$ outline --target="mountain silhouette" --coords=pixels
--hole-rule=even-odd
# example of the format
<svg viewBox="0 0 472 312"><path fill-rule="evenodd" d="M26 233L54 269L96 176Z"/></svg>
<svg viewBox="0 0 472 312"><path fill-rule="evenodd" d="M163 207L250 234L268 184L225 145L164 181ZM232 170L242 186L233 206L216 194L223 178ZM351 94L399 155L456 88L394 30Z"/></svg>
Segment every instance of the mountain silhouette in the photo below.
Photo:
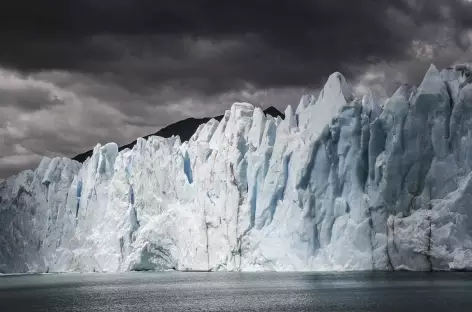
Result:
<svg viewBox="0 0 472 312"><path fill-rule="evenodd" d="M167 126L152 134L143 137L145 140L151 136L158 136L168 138L174 135L179 135L181 142L188 141L195 132L200 125L206 123L213 118L220 122L224 115L220 115L215 117L195 118L188 118L177 122ZM276 119L279 115L283 120L286 116L273 106L271 106L263 111L266 115L270 115ZM80 154L79 154L72 158L72 159L82 163L89 157L93 155L93 149L92 149ZM135 144L136 144L137 140L135 140L128 144L119 147L119 151L127 148L132 149Z"/></svg>

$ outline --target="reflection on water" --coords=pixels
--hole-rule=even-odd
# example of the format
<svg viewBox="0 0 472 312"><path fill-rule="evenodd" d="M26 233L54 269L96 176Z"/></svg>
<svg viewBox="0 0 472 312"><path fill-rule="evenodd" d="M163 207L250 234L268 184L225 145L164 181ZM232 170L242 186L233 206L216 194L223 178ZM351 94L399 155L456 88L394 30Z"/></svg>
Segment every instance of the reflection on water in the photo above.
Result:
<svg viewBox="0 0 472 312"><path fill-rule="evenodd" d="M299 311L465 311L472 311L472 273L357 272L353 273L194 273L167 272L163 273L86 274L62 274L7 276L0 277L0 311L137 311Z"/></svg>

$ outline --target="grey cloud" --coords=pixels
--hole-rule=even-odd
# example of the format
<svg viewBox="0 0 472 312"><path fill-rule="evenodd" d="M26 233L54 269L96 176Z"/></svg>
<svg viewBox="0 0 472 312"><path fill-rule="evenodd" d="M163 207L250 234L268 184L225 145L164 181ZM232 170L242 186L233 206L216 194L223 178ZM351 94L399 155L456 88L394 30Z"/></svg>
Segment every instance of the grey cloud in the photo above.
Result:
<svg viewBox="0 0 472 312"><path fill-rule="evenodd" d="M418 86L421 82L429 66L433 64L440 69L446 68L459 63L472 62L472 45L469 44L466 49L450 43L439 40L434 44L418 43L415 48L410 51L411 57L393 62L381 62L365 67L360 66L351 69L356 73L356 77L352 82L358 89L360 93L369 88L373 90L379 95L383 97L387 97L394 93L401 84L406 83ZM442 39L447 41L447 37L442 37Z"/></svg>
<svg viewBox="0 0 472 312"><path fill-rule="evenodd" d="M37 110L23 110L19 107L4 106L0 108L0 177L5 177L18 168L34 168L38 163L42 155L51 157L60 156L67 156L71 157L92 147L98 143L106 143L112 141L122 144L128 143L138 137L154 132L172 122L192 116L199 117L218 115L222 113L235 101L247 101L262 105L275 105L282 108L291 101L294 105L303 90L276 89L262 90L253 89L216 95L201 95L188 92L184 94L171 89L163 93L161 89L154 89L145 94L132 94L116 85L101 81L93 76L61 72L43 72L28 76L12 73L18 86L30 86L17 89L27 93L32 88L30 81L34 81L36 85L47 85L51 93L60 95L60 104ZM148 101L160 99L167 101L165 105L151 106ZM12 166L16 156L19 163ZM110 92L114 95L104 96Z"/></svg>
<svg viewBox="0 0 472 312"><path fill-rule="evenodd" d="M10 106L22 109L29 110L35 110L39 108L43 109L53 105L57 105L60 101L47 91L38 89L16 90L0 89L1 106Z"/></svg>
<svg viewBox="0 0 472 312"><path fill-rule="evenodd" d="M34 169L33 167L37 165L40 161L42 157L37 155L32 155L28 157L21 156L17 156L10 158L6 159L0 158L0 183L4 179L11 176L15 175L19 172L26 169Z"/></svg>
<svg viewBox="0 0 472 312"><path fill-rule="evenodd" d="M12 107L21 110L34 110L51 107L52 106L61 105L60 94L56 93L52 84L39 80L35 80L30 77L23 76L17 73L6 71L2 71L0 68L0 107Z"/></svg>

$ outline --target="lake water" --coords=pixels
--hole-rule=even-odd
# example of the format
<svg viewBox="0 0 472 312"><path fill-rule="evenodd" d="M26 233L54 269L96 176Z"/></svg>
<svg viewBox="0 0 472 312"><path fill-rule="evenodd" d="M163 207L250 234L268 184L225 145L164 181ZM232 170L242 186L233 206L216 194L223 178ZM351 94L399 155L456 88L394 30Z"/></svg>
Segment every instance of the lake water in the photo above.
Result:
<svg viewBox="0 0 472 312"><path fill-rule="evenodd" d="M0 276L0 311L88 311L173 311L309 311L402 311L429 311L472 311L472 273L414 273L408 272L382 273L376 272L336 273L190 273L169 272L165 273L85 274L64 274Z"/></svg>

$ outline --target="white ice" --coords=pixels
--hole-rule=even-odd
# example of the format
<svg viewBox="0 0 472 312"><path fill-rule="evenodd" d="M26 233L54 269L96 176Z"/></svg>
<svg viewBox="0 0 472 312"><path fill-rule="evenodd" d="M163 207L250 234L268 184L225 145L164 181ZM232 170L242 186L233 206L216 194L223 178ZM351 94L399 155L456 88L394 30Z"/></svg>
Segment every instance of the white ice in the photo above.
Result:
<svg viewBox="0 0 472 312"><path fill-rule="evenodd" d="M92 156L83 164L64 158L44 159L35 171L25 171L0 183L0 272L126 271L131 270L291 270L459 270L472 269L472 105L471 67L467 64L440 72L432 65L419 88L403 85L383 106L371 92L358 99L353 96L345 79L340 73L332 74L318 98L303 96L297 108L287 107L284 120L272 118L248 103L235 103L219 122L213 119L200 127L188 142L181 142L179 137L139 139L133 149L119 152L116 144L97 145Z"/></svg>

